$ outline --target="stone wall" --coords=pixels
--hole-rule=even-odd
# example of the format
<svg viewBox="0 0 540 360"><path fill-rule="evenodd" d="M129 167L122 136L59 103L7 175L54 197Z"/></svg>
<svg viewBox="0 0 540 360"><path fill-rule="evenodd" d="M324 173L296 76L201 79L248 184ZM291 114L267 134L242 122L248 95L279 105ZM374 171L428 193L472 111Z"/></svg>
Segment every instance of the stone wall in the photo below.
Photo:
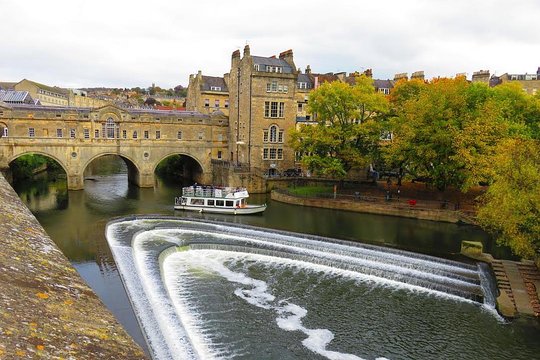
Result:
<svg viewBox="0 0 540 360"><path fill-rule="evenodd" d="M88 287L28 209L24 205L4 178L0 174L0 238L2 250L0 254L0 358L5 359L144 359L145 355L141 349L131 338L106 308L94 292Z"/></svg>
<svg viewBox="0 0 540 360"><path fill-rule="evenodd" d="M293 196L277 191L271 191L271 199L277 201L298 205L334 209L375 214L404 217L425 220L440 221L444 222L457 223L462 222L467 223L471 222L467 217L462 217L458 211L413 208L406 205L399 207L394 207L383 204L358 201L325 199L309 198L305 198Z"/></svg>

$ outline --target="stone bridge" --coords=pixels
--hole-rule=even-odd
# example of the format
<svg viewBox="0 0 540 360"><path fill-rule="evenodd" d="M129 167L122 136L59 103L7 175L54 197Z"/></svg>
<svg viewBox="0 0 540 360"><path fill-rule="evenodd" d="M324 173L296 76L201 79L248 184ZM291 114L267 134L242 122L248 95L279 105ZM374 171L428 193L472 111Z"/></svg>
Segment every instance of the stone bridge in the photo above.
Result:
<svg viewBox="0 0 540 360"><path fill-rule="evenodd" d="M210 183L212 179L212 159L220 159L226 156L228 147L228 119L221 113L205 115L196 112L180 111L164 111L136 109L125 109L110 105L95 109L85 108L49 107L17 104L13 105L0 102L0 169L7 169L12 161L25 154L40 154L56 160L63 168L67 175L68 189L73 190L83 189L85 168L94 160L105 155L119 155L127 164L129 181L141 187L152 187L154 183L154 171L161 161L172 155L183 155L191 158L190 165L183 169L196 181L202 183Z"/></svg>

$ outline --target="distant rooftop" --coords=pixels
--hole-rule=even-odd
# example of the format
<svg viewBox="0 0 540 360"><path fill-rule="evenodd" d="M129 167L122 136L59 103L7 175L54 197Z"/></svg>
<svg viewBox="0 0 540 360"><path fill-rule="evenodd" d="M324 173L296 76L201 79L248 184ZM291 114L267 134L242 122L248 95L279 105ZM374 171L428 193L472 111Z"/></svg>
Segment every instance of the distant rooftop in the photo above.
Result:
<svg viewBox="0 0 540 360"><path fill-rule="evenodd" d="M76 107L54 106L42 106L30 104L15 104L5 103L6 107L18 110L32 110L36 111L59 112L67 112L72 111L84 113L89 113L100 108ZM120 109L132 114L141 114L164 115L189 116L208 117L210 116L193 111L177 110L161 110L150 108L127 108L121 107ZM113 105L105 105L109 107Z"/></svg>
<svg viewBox="0 0 540 360"><path fill-rule="evenodd" d="M0 90L0 101L2 101L6 103L17 104L24 104L22 103L30 104L34 104L35 102L27 91L4 90Z"/></svg>
<svg viewBox="0 0 540 360"><path fill-rule="evenodd" d="M202 78L203 80L202 91L215 91L228 92L228 90L227 86L223 77L204 76L203 74Z"/></svg>
<svg viewBox="0 0 540 360"><path fill-rule="evenodd" d="M293 73L293 70L291 66L285 60L278 58L274 57L270 57L252 56L253 62L254 64L258 65L269 66L280 67L283 69L282 73ZM263 69L262 67L261 71L265 71L264 67Z"/></svg>

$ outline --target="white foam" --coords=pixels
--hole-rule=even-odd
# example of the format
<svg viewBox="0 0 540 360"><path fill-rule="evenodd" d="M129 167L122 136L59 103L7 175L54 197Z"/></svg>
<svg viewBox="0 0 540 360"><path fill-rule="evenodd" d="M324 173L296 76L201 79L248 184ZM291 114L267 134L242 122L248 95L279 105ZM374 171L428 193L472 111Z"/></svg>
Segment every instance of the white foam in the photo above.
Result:
<svg viewBox="0 0 540 360"><path fill-rule="evenodd" d="M380 270L391 271L405 275L416 276L429 280L436 281L443 281L457 285L472 285L460 280L446 277L435 274L433 268L428 268L423 271L416 269L404 268L396 265L378 262L330 252L322 250L316 250L308 248L299 248L291 243L282 244L275 243L276 249L283 251L295 251L301 254L328 259L330 261L346 261L360 265L365 265ZM461 300L467 302L472 302L472 300L455 295L450 294L417 285L407 284L394 280L380 277L375 275L362 274L366 276L364 279L397 286L400 288L411 289L416 292L424 290L427 293L449 298ZM261 240L256 238L249 238L238 235L224 234L220 234L218 238L228 239L241 244L248 244L261 245L268 244L268 239ZM168 229L168 234L171 235L177 233L179 237L190 235L195 235L201 237L218 237L215 233L199 230L175 229L174 230ZM161 230L155 230L151 232L157 235ZM318 264L309 263L310 265L317 266ZM337 244L328 244L332 246Z"/></svg>
<svg viewBox="0 0 540 360"><path fill-rule="evenodd" d="M217 274L231 282L251 287L250 289L240 288L234 290L235 295L254 306L265 309L272 310L277 313L276 323L282 329L288 331L300 331L308 336L301 343L308 349L331 360L363 360L355 355L325 349L335 336L329 329L309 329L303 326L302 319L307 313L306 309L298 305L285 301L275 301L275 297L268 292L268 284L261 280L251 278L242 273L233 271L225 266L224 262L229 259L247 259L275 263L286 263L305 268L312 268L307 263L289 259L279 259L263 255L211 250L190 250L169 255L163 265L165 281L169 284L170 295L178 309L186 305L181 301L176 300L175 291L179 291L181 280L176 277L185 271L179 271L179 266L183 269L190 268L203 268ZM320 269L332 271L330 267L321 265ZM182 308L182 313L189 312L186 308Z"/></svg>
<svg viewBox="0 0 540 360"><path fill-rule="evenodd" d="M245 246L271 245L270 249L326 259L330 262L341 261L436 280L461 284L461 280L450 279L436 273L441 268L449 271L457 268L450 264L441 264L428 260L410 258L401 254L388 254L378 250L360 248L279 234L271 238L268 232L234 228L213 224L201 224L185 220L138 219L114 223L107 227L107 238L131 300L149 343L159 359L171 359L218 358L230 356L230 346L213 342L212 334L205 325L200 314L193 310L189 288L190 282L196 281L189 269L196 268L219 275L230 282L243 285L234 290L236 296L254 306L277 312L276 323L282 329L288 331L301 331L307 336L301 343L308 349L329 359L357 360L361 357L325 349L335 336L329 329L307 329L302 322L308 310L282 299L277 299L270 293L266 282L252 278L241 272L231 270L225 265L226 261L233 259L238 261L246 259L280 265L292 266L334 276L396 289L403 289L415 293L429 294L446 299L476 304L473 300L431 289L386 278L311 262L258 254L216 250L193 250L178 252L165 256L161 268L151 244L171 243L177 245L189 243L194 239L227 239L230 243ZM141 230L130 245L120 236ZM421 269L399 266L401 261L420 265ZM151 229L162 223L169 223L176 228ZM201 226L197 230L177 228L184 224ZM371 255L384 257L381 262L372 260ZM216 234L216 229L234 233ZM470 271L459 268L461 274ZM359 258L368 253L368 258ZM394 263L386 262L389 257Z"/></svg>

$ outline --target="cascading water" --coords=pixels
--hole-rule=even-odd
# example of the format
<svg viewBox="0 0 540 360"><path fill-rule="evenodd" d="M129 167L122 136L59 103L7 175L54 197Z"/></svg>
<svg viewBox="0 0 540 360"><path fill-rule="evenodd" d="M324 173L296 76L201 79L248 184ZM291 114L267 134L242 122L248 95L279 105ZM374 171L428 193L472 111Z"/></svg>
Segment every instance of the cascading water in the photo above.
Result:
<svg viewBox="0 0 540 360"><path fill-rule="evenodd" d="M438 351L449 346L432 340L429 346L410 348L409 340L399 338L406 321L422 322L410 305L436 312L438 304L452 304L457 310L484 307L493 309L493 290L489 290L489 273L478 267L424 255L325 238L218 223L172 218L131 217L108 223L106 235L128 294L154 359L241 358L279 358L362 359L402 357L420 358L414 354L423 351ZM394 324L380 334L376 324L367 327L373 316L385 318L385 323ZM440 315L442 320L457 327L463 318L459 313L452 316Z"/></svg>

